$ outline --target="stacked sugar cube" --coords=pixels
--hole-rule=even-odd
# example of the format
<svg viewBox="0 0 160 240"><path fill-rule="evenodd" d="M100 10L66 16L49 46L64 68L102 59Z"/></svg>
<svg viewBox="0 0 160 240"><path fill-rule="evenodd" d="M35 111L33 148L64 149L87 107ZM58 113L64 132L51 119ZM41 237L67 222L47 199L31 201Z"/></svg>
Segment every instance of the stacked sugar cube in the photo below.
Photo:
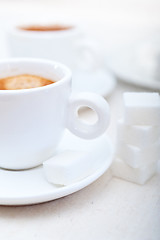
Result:
<svg viewBox="0 0 160 240"><path fill-rule="evenodd" d="M148 180L155 174L157 167L157 163L160 159L160 97L158 93L128 93L123 94L124 115L123 119L119 120L117 124L117 141L116 158L112 166L113 177L114 176L133 182L140 184L144 184Z"/></svg>

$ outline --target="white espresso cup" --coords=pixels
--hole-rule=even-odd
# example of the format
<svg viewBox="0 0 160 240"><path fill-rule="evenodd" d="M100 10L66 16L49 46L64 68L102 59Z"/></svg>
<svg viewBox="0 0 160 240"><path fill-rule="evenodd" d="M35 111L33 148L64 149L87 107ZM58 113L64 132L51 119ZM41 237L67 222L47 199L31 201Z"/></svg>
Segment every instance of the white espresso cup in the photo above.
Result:
<svg viewBox="0 0 160 240"><path fill-rule="evenodd" d="M94 41L88 40L82 30L79 26L69 24L65 25L59 22L59 26L66 28L66 29L50 31L52 30L45 31L35 30L29 30L32 28L36 29L36 25L26 24L24 25L18 24L8 27L7 36L9 53L11 57L21 57L42 58L59 61L67 66L73 70L81 68L94 68L99 66L102 61L102 57L99 53L99 49ZM48 27L51 25L38 25L37 28L48 26Z"/></svg>
<svg viewBox="0 0 160 240"><path fill-rule="evenodd" d="M76 95L71 93L71 71L65 66L57 62L40 59L19 58L15 59L0 60L0 79L23 74L35 75L55 81L55 82L45 86L30 89L12 90L0 90L0 110L1 114L0 121L0 167L8 169L25 169L38 166L54 154L66 127L74 134L79 137L86 139L92 139L97 137L104 133L108 126L109 122L109 106L106 100L102 97L96 94L90 93L80 93ZM94 110L98 116L97 122L93 124L86 123L79 118L78 113L79 108L84 107L86 106Z"/></svg>

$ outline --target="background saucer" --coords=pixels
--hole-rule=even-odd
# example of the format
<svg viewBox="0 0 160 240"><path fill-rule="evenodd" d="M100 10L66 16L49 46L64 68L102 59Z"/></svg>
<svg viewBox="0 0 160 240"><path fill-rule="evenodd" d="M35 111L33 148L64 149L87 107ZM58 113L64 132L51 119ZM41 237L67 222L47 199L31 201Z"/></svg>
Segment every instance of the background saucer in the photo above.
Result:
<svg viewBox="0 0 160 240"><path fill-rule="evenodd" d="M114 75L113 75L111 71L107 70L107 66L103 66L105 67L94 70L90 71L84 70L78 71L78 70L73 73L73 82L72 87L74 92L88 91L91 92L99 94L104 97L106 97L110 95L113 91L116 86L116 79Z"/></svg>
<svg viewBox="0 0 160 240"><path fill-rule="evenodd" d="M110 69L114 72L118 79L124 82L138 86L143 87L154 90L160 91L160 44L158 47L158 42L160 43L160 36L159 38L159 42L157 37L156 35L154 39L152 35L152 39L143 39L145 40L138 42L133 43L135 44L127 45L122 48L110 57L109 61L109 65Z"/></svg>

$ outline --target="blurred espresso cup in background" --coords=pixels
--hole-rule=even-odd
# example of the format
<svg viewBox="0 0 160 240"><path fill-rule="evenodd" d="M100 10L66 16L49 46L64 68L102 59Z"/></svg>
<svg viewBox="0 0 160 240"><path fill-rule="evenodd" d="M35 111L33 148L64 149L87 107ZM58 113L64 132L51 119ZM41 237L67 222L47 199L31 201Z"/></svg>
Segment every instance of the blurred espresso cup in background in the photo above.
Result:
<svg viewBox="0 0 160 240"><path fill-rule="evenodd" d="M85 68L90 68L90 65L95 67L99 65L101 61L101 57L97 48L97 44L93 41L86 38L81 28L78 26L70 24L64 24L60 23L58 24L44 24L46 25L38 24L17 24L8 28L7 33L7 38L9 53L11 57L26 57L43 58L58 61L68 66L73 71L80 67Z"/></svg>
<svg viewBox="0 0 160 240"><path fill-rule="evenodd" d="M104 133L108 126L109 122L109 106L106 100L102 97L96 94L84 92L77 94L71 93L71 81L72 75L70 70L63 64L53 61L40 59L22 58L12 58L4 60L0 60L0 110L1 114L0 123L0 167L8 169L17 170L35 167L41 164L55 153L64 131L66 127L76 136L86 139L93 139ZM78 111L81 107L87 107L92 109L96 112L98 119L93 125L85 122L79 118Z"/></svg>

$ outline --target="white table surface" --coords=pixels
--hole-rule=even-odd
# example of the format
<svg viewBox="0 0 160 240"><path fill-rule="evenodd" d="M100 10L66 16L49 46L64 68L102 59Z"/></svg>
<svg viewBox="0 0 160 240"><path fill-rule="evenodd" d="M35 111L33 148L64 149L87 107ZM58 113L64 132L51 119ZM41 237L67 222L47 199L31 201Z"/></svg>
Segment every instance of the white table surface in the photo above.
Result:
<svg viewBox="0 0 160 240"><path fill-rule="evenodd" d="M45 240L63 240L118 240L160 240L160 175L156 175L143 186L138 185L115 178L113 178L109 181L109 173L108 171L94 183L78 192L63 198L46 203L31 206L15 207L0 206L0 239L5 240ZM117 15L112 15L115 3L121 8L119 1L108 1L106 12L109 16L105 19L110 19L110 23L114 17L122 23L125 23L124 14L130 23L136 26L136 21L142 25L149 21L147 16L152 16L150 21L156 25L159 17L157 9L159 5L158 1L135 1L136 5L131 0L131 7L128 3L120 13L116 8ZM146 89L135 87L118 82L116 89L108 99L111 109L111 120L109 128L105 134L108 134L114 143L116 136L116 120L122 116L122 93L126 91L146 91ZM15 5L10 1L5 2L1 1L0 6L0 11L1 15L10 14ZM132 8L139 9L137 13L138 20L133 20L134 11L131 11ZM95 117L89 112L83 112L84 117L91 119ZM96 13L96 4L94 10L92 9L91 14ZM86 11L83 12L83 7L80 8L86 17L87 15ZM19 9L24 11L24 7L16 7ZM143 6L146 6L146 11L142 10ZM144 15L141 16L140 8ZM105 12L103 6L101 11ZM106 42L101 38L103 44ZM149 11L151 6L153 11ZM127 8L130 12L125 12ZM95 35L93 30L91 34ZM31 9L32 13L35 8ZM150 2L154 2L153 6ZM115 21L112 26L117 23ZM21 6L22 0L21 4L15 6ZM109 47L109 41L107 46Z"/></svg>

